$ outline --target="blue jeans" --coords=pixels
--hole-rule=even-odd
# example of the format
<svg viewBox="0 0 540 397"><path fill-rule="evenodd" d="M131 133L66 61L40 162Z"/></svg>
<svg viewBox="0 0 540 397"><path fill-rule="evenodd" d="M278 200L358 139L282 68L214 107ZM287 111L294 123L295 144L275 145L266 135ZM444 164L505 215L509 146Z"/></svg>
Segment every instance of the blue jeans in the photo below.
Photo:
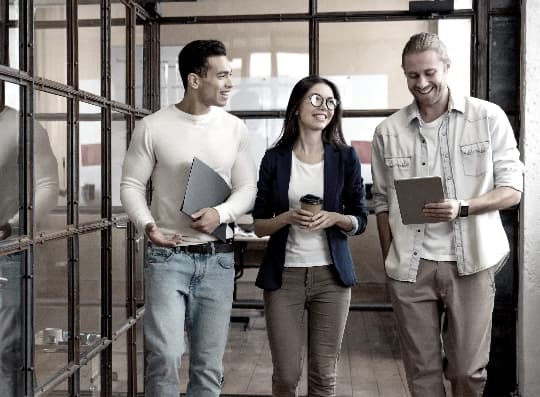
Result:
<svg viewBox="0 0 540 397"><path fill-rule="evenodd" d="M22 339L21 334L22 330L21 317L21 268L22 254L14 254L0 257L0 277L7 280L0 280L0 396L5 397L17 397L22 395L23 386L22 357Z"/></svg>
<svg viewBox="0 0 540 397"><path fill-rule="evenodd" d="M186 395L192 397L216 397L220 395L223 372L222 360L226 345L233 297L234 275L234 260L233 253L200 254L183 253L174 249L149 246L144 270L145 292L144 336L146 352L145 397L178 397L180 393L180 384L179 373L181 357L185 350L184 339L184 324L188 335L189 347L189 378Z"/></svg>

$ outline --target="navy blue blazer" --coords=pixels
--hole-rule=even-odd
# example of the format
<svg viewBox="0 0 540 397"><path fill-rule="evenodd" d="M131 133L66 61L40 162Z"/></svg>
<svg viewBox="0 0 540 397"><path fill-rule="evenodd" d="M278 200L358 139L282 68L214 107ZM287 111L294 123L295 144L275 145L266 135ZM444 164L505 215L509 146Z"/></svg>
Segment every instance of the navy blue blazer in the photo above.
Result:
<svg viewBox="0 0 540 397"><path fill-rule="evenodd" d="M323 210L356 216L358 223L357 235L361 233L366 229L368 212L365 202L365 191L358 156L352 147L346 146L338 148L325 143L324 152L324 185ZM259 173L258 188L253 214L253 219L269 219L289 210L288 194L292 160L292 146L269 149L265 154L262 160ZM281 288L285 256L285 249L290 225L280 229L270 236L266 251L256 279L256 286L266 290L273 290ZM347 240L347 235L338 226L333 226L324 230L327 236L331 259L344 286L353 286L357 281L351 254Z"/></svg>

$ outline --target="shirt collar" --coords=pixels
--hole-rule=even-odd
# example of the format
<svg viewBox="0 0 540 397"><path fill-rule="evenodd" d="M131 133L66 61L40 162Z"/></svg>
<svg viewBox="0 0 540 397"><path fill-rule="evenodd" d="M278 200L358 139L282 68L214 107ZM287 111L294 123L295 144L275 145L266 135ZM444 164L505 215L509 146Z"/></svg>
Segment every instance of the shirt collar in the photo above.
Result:
<svg viewBox="0 0 540 397"><path fill-rule="evenodd" d="M449 97L448 110L450 114L454 110L461 113L465 113L465 96L460 95L453 96L451 90L449 90ZM407 106L406 110L407 120L409 124L416 119L420 119L418 107L414 99L413 102Z"/></svg>

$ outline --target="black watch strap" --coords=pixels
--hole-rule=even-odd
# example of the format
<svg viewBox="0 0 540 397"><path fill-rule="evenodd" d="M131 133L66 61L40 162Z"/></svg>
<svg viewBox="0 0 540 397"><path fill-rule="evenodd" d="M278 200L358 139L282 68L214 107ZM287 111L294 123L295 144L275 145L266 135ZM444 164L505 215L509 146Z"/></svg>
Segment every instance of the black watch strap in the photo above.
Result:
<svg viewBox="0 0 540 397"><path fill-rule="evenodd" d="M466 201L462 200L459 200L460 206L459 205L458 217L468 217L469 213L469 205Z"/></svg>

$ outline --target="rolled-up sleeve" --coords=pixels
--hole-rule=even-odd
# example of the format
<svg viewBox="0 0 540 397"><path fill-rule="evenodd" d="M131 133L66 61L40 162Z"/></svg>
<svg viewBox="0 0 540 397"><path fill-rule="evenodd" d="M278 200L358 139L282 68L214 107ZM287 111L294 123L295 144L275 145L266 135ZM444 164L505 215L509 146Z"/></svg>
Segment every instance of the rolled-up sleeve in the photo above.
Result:
<svg viewBox="0 0 540 397"><path fill-rule="evenodd" d="M349 148L347 161L345 165L345 175L343 195L343 210L345 215L351 215L355 217L357 221L355 234L360 234L366 229L367 223L368 212L365 200L365 190L362 176L360 163L357 154L353 148ZM353 222L353 230L355 226Z"/></svg>
<svg viewBox="0 0 540 397"><path fill-rule="evenodd" d="M387 181L385 176L384 143L382 138L382 134L378 126L375 131L372 146L372 161L371 168L373 184L372 187L373 201L373 205L375 213L376 214L383 212L388 212L389 210L387 195Z"/></svg>
<svg viewBox="0 0 540 397"><path fill-rule="evenodd" d="M494 182L496 187L500 187L504 186L511 187L521 192L523 191L523 178L524 166L520 159L520 155L511 125L504 111L499 106L494 106L494 114L489 118L492 143L494 175Z"/></svg>

